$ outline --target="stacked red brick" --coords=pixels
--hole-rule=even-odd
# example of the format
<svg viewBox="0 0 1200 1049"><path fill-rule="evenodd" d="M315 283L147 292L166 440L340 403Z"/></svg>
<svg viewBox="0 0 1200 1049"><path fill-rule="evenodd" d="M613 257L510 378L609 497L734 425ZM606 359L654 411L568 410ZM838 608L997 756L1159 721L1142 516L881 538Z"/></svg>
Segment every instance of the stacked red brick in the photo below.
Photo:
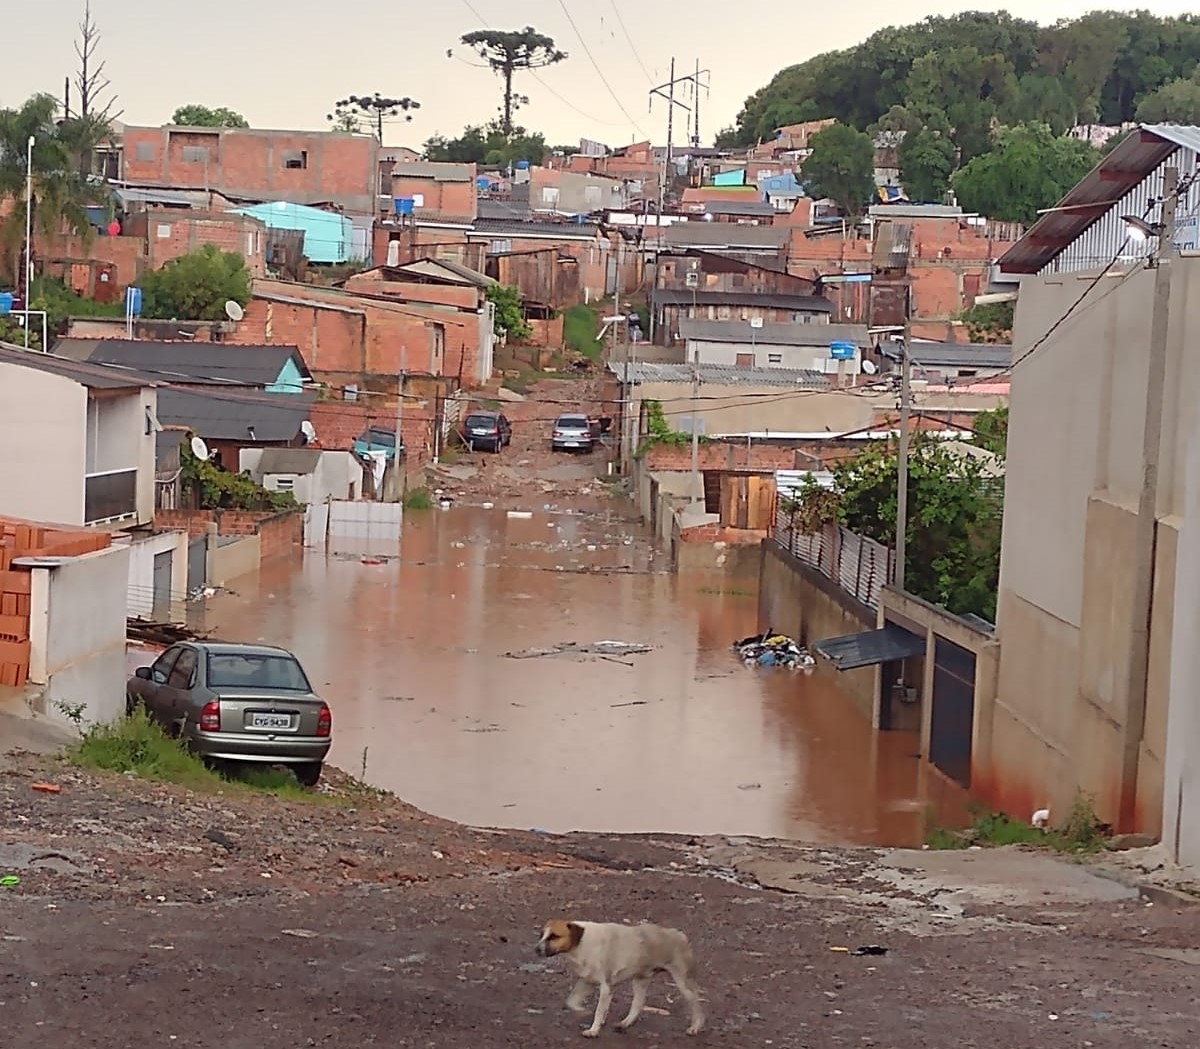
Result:
<svg viewBox="0 0 1200 1049"><path fill-rule="evenodd" d="M111 542L110 536L102 533L57 528L29 522L0 518L0 686L22 687L27 683L29 670L30 644L29 636L30 616L31 574L28 568L15 567L12 562L17 559L36 556L59 557L78 556L107 548Z"/></svg>

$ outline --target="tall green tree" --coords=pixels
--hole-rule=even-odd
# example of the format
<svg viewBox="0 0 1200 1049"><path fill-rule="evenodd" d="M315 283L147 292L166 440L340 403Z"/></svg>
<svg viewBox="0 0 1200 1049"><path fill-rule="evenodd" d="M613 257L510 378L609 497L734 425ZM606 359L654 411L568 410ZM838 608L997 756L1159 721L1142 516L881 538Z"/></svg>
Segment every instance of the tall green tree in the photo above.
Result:
<svg viewBox="0 0 1200 1049"><path fill-rule="evenodd" d="M9 279L15 283L22 269L19 263L25 238L28 143L32 137L32 207L34 228L48 234L64 231L88 236L91 230L86 211L88 205L100 202L105 196L103 185L89 177L87 161L100 136L107 133L102 122L95 118L59 119L59 104L51 95L39 94L14 109L0 109L0 201L10 202L6 212L0 211L0 244Z"/></svg>
<svg viewBox="0 0 1200 1049"><path fill-rule="evenodd" d="M874 147L869 135L843 124L834 124L813 135L810 141L811 154L803 162L802 179L809 196L815 199L831 198L847 216L858 216L875 192L874 167Z"/></svg>
<svg viewBox="0 0 1200 1049"><path fill-rule="evenodd" d="M1085 142L1070 137L1055 137L1048 124L1024 124L1005 130L999 135L993 152L974 158L953 176L953 186L963 208L995 219L1030 224L1036 220L1038 209L1051 207L1090 170L1098 158L1097 151Z"/></svg>
<svg viewBox="0 0 1200 1049"><path fill-rule="evenodd" d="M898 152L901 182L909 198L916 202L941 203L950 185L950 179L956 164L957 151L944 121L932 123L915 132L908 133L901 142Z"/></svg>
<svg viewBox="0 0 1200 1049"><path fill-rule="evenodd" d="M916 435L911 446L908 470L908 516L905 584L908 590L957 614L972 613L994 621L998 585L1003 495L1002 481L994 476L996 463L956 454L943 442ZM810 484L799 494L800 516L810 528L832 520L888 546L894 545L897 516L898 452L892 442L875 442L861 455L833 466L834 482L832 492Z"/></svg>
<svg viewBox="0 0 1200 1049"><path fill-rule="evenodd" d="M528 97L514 93L513 81L517 72L534 70L562 62L568 57L567 53L558 49L553 38L540 33L528 25L523 30L505 31L488 29L475 31L461 36L461 43L472 48L504 82L503 102L500 111L500 131L509 136L514 132L514 113L523 105L528 103Z"/></svg>
<svg viewBox="0 0 1200 1049"><path fill-rule="evenodd" d="M490 166L505 167L522 160L539 165L547 153L547 144L543 134L529 132L518 125L508 135L500 127L498 121L482 127L468 126L458 138L450 139L436 134L424 143L423 152L427 160L438 162L471 163Z"/></svg>
<svg viewBox="0 0 1200 1049"><path fill-rule="evenodd" d="M244 116L226 107L211 108L200 104L187 104L176 109L170 121L172 125L196 127L246 128L250 126Z"/></svg>
<svg viewBox="0 0 1200 1049"><path fill-rule="evenodd" d="M225 317L225 302L232 300L243 306L251 299L251 277L240 254L222 251L212 244L207 244L199 250L176 258L157 270L144 275L139 282L143 295L143 315L150 319L189 320L219 320Z"/></svg>
<svg viewBox="0 0 1200 1049"><path fill-rule="evenodd" d="M1144 97L1138 105L1137 118L1140 122L1155 123L1174 123L1194 125L1200 122L1200 66L1190 77L1173 80Z"/></svg>

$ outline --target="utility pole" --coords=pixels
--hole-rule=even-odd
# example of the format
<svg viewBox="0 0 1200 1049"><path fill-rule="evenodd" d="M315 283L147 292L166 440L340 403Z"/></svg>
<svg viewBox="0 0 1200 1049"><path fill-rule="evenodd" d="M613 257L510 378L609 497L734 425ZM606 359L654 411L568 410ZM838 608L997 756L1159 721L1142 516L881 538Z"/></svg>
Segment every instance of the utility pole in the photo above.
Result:
<svg viewBox="0 0 1200 1049"><path fill-rule="evenodd" d="M1179 179L1177 167L1164 168L1161 216L1156 228L1157 240L1142 454L1142 479L1135 530L1134 561L1135 570L1128 670L1118 821L1118 831L1134 831L1137 808L1137 788L1147 700L1156 544L1159 472L1168 350L1168 332L1174 252L1174 241Z"/></svg>
<svg viewBox="0 0 1200 1049"><path fill-rule="evenodd" d="M701 69L698 57L695 64L695 71L692 80L694 90L693 123L694 130L692 138L692 146L699 149L701 140L700 125L700 92L702 88L707 95L710 89L710 81L701 83L701 77L710 77L710 71Z"/></svg>
<svg viewBox="0 0 1200 1049"><path fill-rule="evenodd" d="M403 499L406 483L406 470L402 474L401 453L403 442L402 429L404 413L404 403L406 380L406 343L401 342L399 350L398 389L395 426L395 467L400 488L400 495ZM382 502L382 492L380 494Z"/></svg>
<svg viewBox="0 0 1200 1049"><path fill-rule="evenodd" d="M895 567L893 585L903 591L905 583L908 500L909 433L911 406L911 360L909 351L911 338L911 306L908 307L904 329L901 364L901 392L897 492L897 511L895 549Z"/></svg>
<svg viewBox="0 0 1200 1049"><path fill-rule="evenodd" d="M702 488L699 471L699 417L698 413L700 382L699 359L699 346L693 352L692 412L691 427L691 463L692 485L692 501L693 505L702 501Z"/></svg>

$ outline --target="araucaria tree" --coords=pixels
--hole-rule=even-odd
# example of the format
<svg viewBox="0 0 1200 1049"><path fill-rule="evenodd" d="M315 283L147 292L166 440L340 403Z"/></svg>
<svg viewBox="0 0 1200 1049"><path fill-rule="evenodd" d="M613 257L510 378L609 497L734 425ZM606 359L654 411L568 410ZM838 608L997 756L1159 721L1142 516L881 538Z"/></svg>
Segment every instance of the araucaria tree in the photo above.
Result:
<svg viewBox="0 0 1200 1049"><path fill-rule="evenodd" d="M327 119L332 123L334 132L352 133L361 131L364 122L374 129L381 143L383 138L383 123L385 119L393 119L402 115L406 122L412 122L412 111L421 108L420 103L406 96L399 98L384 96L378 91L372 94L352 95L337 101L333 114L327 114Z"/></svg>
<svg viewBox="0 0 1200 1049"><path fill-rule="evenodd" d="M514 94L513 81L515 73L520 70L532 70L559 63L568 57L566 53L557 49L553 39L528 26L519 31L477 30L461 37L461 42L474 49L504 81L504 95L501 110L500 130L506 135L512 135L514 127L513 117L517 109L528 102L528 96Z"/></svg>

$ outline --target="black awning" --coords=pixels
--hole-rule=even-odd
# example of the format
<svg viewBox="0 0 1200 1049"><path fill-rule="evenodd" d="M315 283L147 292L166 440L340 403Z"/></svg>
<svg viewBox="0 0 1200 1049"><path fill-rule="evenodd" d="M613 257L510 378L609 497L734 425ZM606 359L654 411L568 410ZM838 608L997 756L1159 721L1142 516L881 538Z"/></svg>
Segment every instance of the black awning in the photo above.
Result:
<svg viewBox="0 0 1200 1049"><path fill-rule="evenodd" d="M926 642L924 638L891 623L881 629L814 642L812 649L832 662L839 671L851 670L905 659L925 654Z"/></svg>

